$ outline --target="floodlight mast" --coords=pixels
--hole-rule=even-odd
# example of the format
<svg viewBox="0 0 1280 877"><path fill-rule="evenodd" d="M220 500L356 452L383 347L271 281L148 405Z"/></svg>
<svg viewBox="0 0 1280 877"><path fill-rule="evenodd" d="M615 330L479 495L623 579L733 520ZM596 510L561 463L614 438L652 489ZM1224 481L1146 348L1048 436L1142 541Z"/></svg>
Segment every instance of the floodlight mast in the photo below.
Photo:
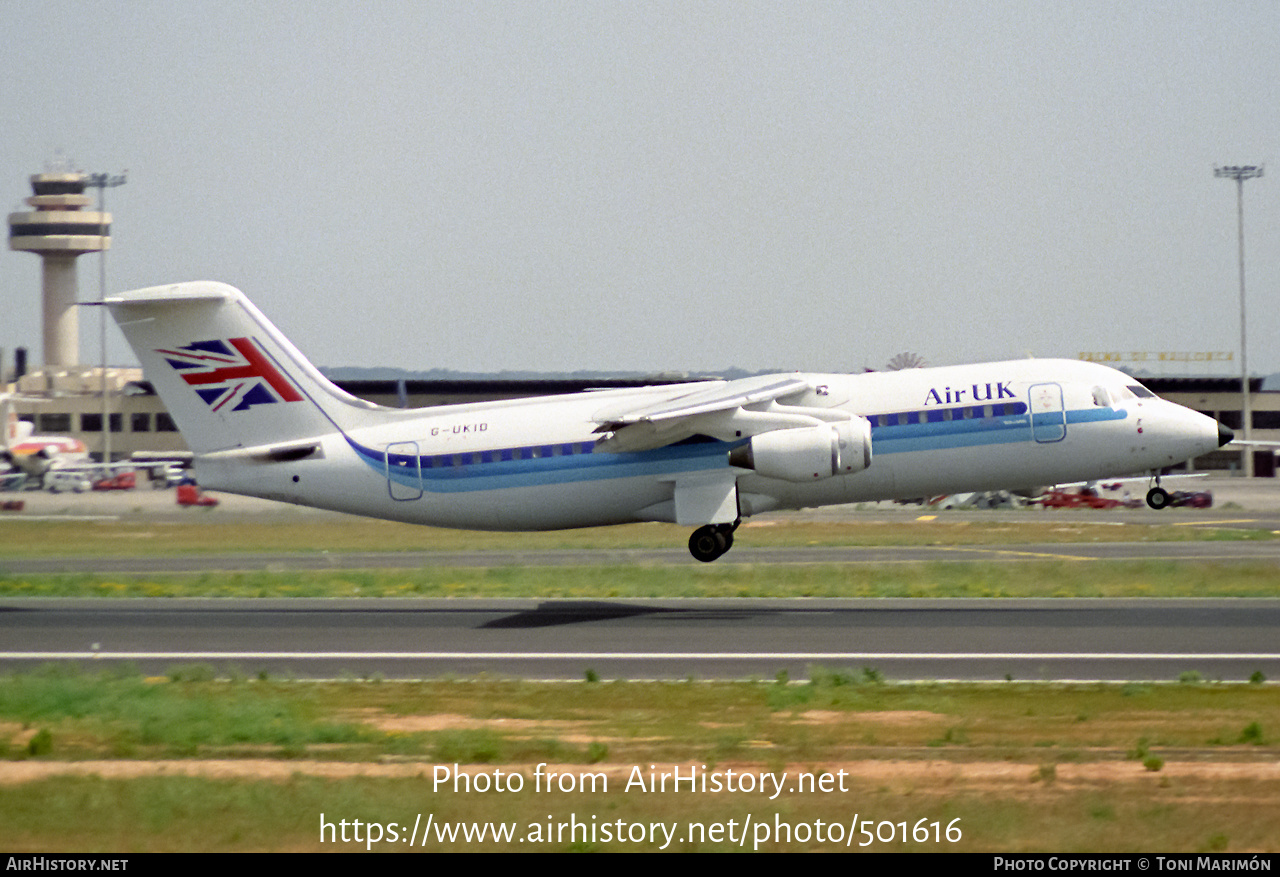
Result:
<svg viewBox="0 0 1280 877"><path fill-rule="evenodd" d="M1240 323L1241 377L1242 381L1242 417L1244 449L1243 456L1245 477L1250 478L1254 477L1254 461L1251 447L1248 443L1251 439L1252 421L1251 402L1247 363L1247 348L1244 247L1243 226L1243 182L1247 179L1262 177L1264 173L1264 166L1231 166L1215 167L1214 177L1234 179L1237 183L1237 199Z"/></svg>
<svg viewBox="0 0 1280 877"><path fill-rule="evenodd" d="M101 366L100 385L102 407L102 464L109 464L111 460L110 408L107 382L106 319L105 308L99 308L99 331ZM98 188L98 210L100 214L105 213L105 189L123 185L127 182L127 171L115 176L104 173L89 174L85 182L86 188ZM106 246L100 248L99 281L99 301L105 300L106 258Z"/></svg>

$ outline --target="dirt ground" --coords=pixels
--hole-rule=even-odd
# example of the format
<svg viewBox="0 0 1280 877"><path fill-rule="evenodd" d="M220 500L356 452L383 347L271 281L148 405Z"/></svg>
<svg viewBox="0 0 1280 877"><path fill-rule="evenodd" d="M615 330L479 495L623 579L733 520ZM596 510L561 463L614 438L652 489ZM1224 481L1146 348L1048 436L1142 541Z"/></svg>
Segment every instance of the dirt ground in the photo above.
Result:
<svg viewBox="0 0 1280 877"><path fill-rule="evenodd" d="M358 777L395 778L431 777L435 763L423 761L380 763L255 759L183 760L94 760L63 762L30 760L0 763L0 784L15 785L61 776L96 776L108 779L130 779L147 776L194 776L221 779L284 781L297 775L338 779ZM927 789L948 794L990 792L1008 795L1033 791L1037 781L1045 782L1041 768L1027 763L868 760L786 766L789 772L812 772L817 766L833 773L843 769L851 783L876 787L907 788L921 794ZM1053 767L1052 785L1059 791L1101 790L1124 785L1143 786L1178 780L1190 785L1210 787L1246 781L1252 790L1248 798L1262 804L1256 795L1260 784L1276 783L1280 790L1280 763L1168 762L1156 773L1135 761L1119 762L1059 763ZM545 772L589 770L606 774L611 781L625 783L633 767L629 764L547 764ZM521 772L532 776L532 766L525 764L460 766L464 773ZM777 771L783 770L776 765L720 763L718 769Z"/></svg>

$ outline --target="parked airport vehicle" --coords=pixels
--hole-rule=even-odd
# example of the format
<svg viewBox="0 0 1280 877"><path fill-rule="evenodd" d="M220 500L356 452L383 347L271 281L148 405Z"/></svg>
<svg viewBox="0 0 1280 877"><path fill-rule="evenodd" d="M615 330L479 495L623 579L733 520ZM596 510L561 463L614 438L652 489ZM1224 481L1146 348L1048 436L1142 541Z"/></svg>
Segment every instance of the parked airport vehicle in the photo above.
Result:
<svg viewBox="0 0 1280 877"><path fill-rule="evenodd" d="M1098 509L1137 508L1141 506L1141 501L1131 497L1119 498L1099 495L1097 491L1089 488L1081 489L1057 489L1048 491L1037 499L1039 504L1046 508L1093 508Z"/></svg>
<svg viewBox="0 0 1280 877"><path fill-rule="evenodd" d="M203 493L197 485L190 483L177 485L176 496L176 503L182 506L213 507L219 504L219 500Z"/></svg>
<svg viewBox="0 0 1280 877"><path fill-rule="evenodd" d="M153 488L160 489L175 487L180 485L196 483L190 469L184 465L170 463L151 467L150 472L150 477Z"/></svg>
<svg viewBox="0 0 1280 877"><path fill-rule="evenodd" d="M1213 507L1213 494L1208 491L1171 491L1169 506L1174 507L1185 507L1203 509Z"/></svg>
<svg viewBox="0 0 1280 877"><path fill-rule="evenodd" d="M136 473L132 470L126 470L107 474L93 481L93 491L131 490L136 487Z"/></svg>
<svg viewBox="0 0 1280 877"><path fill-rule="evenodd" d="M384 408L353 397L331 384L236 288L213 282L194 282L124 292L105 301L193 452L195 473L204 488L410 522L484 530L538 530L655 520L695 527L688 546L694 557L707 562L725 554L743 517L777 509L1045 485L1157 471L1226 444L1233 433L1206 416L1157 398L1130 376L1096 364L1058 360L1028 360L850 375L798 373L409 410ZM1158 481L1148 495L1152 506L1168 504Z"/></svg>
<svg viewBox="0 0 1280 877"><path fill-rule="evenodd" d="M50 492L55 493L69 492L80 493L90 490L92 486L92 482L87 472L76 469L60 469L45 472L43 479L43 487Z"/></svg>

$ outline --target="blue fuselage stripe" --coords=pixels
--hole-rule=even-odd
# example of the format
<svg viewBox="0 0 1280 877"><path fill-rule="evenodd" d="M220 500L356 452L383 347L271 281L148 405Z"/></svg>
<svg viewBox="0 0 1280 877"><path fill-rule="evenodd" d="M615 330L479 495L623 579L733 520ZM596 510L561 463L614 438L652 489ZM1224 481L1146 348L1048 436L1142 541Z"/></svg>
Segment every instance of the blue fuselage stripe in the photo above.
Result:
<svg viewBox="0 0 1280 877"><path fill-rule="evenodd" d="M455 455L431 455L419 457L392 454L390 468L384 453L363 446L347 437L350 445L371 468L404 487L438 493L511 488L593 480L661 475L726 467L730 444L716 441L686 445L675 445L644 452L622 453L600 453L581 450L592 447L591 442L549 446L578 452L559 455L528 458L530 448L504 449ZM513 459L515 450L521 451L523 459Z"/></svg>
<svg viewBox="0 0 1280 877"><path fill-rule="evenodd" d="M548 445L533 447L491 449L455 454L418 455L379 451L359 444L348 436L347 441L365 463L382 477L410 490L437 493L489 490L630 477L655 476L728 467L728 452L735 445L718 441L673 445L642 452L615 453L595 451L593 442L577 442ZM872 418L872 449L875 456L943 450L1033 441L1032 415L997 416L934 422L922 413L913 413L914 423L876 425L884 416ZM1125 409L1098 408L1064 412L1067 425L1125 419ZM394 443L391 448L417 447L415 442ZM1062 430L1063 412L1050 413ZM1040 429L1040 415L1036 415L1036 430Z"/></svg>

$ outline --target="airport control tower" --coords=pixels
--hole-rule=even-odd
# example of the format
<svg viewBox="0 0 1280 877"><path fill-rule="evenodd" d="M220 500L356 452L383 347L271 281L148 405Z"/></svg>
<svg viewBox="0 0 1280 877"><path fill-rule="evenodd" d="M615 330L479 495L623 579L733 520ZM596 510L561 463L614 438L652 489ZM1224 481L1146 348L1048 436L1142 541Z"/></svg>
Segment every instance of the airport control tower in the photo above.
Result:
<svg viewBox="0 0 1280 877"><path fill-rule="evenodd" d="M104 250L110 247L110 213L84 211L92 199L84 194L89 178L81 172L53 172L31 176L33 195L25 200L35 211L9 214L9 249L37 253L42 257L43 317L43 356L46 369L79 365L79 340L76 304L78 294L76 259L82 254Z"/></svg>

